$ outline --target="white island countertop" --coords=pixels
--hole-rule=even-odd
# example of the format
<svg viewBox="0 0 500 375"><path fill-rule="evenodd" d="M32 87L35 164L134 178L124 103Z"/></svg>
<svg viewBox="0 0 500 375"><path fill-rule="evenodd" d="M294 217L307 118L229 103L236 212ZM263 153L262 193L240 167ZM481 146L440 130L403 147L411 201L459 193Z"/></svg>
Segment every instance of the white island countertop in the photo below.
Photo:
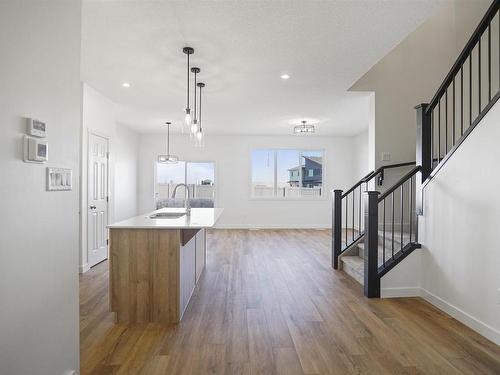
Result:
<svg viewBox="0 0 500 375"><path fill-rule="evenodd" d="M184 208L163 208L152 212L127 219L107 226L110 229L118 228L141 229L185 229L208 228L213 227L222 213L223 209L221 208L192 208L190 217L186 215L179 217L157 218L150 218L150 215L158 213L180 213L184 212Z"/></svg>

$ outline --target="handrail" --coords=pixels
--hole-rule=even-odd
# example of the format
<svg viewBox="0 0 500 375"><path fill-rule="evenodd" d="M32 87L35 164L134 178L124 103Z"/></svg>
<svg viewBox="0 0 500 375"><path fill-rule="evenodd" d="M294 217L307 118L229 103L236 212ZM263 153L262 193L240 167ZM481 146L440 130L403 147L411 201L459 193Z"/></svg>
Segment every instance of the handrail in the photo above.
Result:
<svg viewBox="0 0 500 375"><path fill-rule="evenodd" d="M380 167L376 170L369 173L349 189L345 192L342 195L342 199L343 198L360 186L362 183L366 183L386 169L388 169L401 167L413 165L417 164L414 161L412 162L397 163L395 164L385 165Z"/></svg>
<svg viewBox="0 0 500 375"><path fill-rule="evenodd" d="M428 114L435 108L440 99L444 94L447 89L452 82L455 76L456 76L474 48L476 44L481 37L483 33L487 28L491 20L495 15L498 10L500 4L500 0L494 0L488 9L486 13L470 38L441 85L427 107L426 112Z"/></svg>
<svg viewBox="0 0 500 375"><path fill-rule="evenodd" d="M406 182L406 181L422 169L420 165L414 168L400 179L390 188L379 197L378 201L380 202L390 195L393 192Z"/></svg>

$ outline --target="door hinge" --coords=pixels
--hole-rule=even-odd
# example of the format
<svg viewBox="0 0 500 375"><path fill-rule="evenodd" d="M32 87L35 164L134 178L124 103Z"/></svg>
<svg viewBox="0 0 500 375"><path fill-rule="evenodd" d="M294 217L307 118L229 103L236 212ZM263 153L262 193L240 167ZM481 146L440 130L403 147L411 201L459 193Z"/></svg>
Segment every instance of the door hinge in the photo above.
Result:
<svg viewBox="0 0 500 375"><path fill-rule="evenodd" d="M109 152L106 152L106 157L109 161L110 153Z"/></svg>
<svg viewBox="0 0 500 375"><path fill-rule="evenodd" d="M106 196L106 202L109 202L109 196Z"/></svg>
<svg viewBox="0 0 500 375"><path fill-rule="evenodd" d="M107 239L106 242L107 245L109 245L109 239Z"/></svg>

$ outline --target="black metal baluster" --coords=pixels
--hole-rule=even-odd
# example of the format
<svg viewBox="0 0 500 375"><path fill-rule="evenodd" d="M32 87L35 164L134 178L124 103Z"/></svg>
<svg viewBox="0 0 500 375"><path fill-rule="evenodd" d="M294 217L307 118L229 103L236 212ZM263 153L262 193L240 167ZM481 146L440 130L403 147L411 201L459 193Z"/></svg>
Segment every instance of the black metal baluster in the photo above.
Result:
<svg viewBox="0 0 500 375"><path fill-rule="evenodd" d="M481 98L482 94L481 87L481 37L480 35L478 42L478 116L480 112L481 114Z"/></svg>
<svg viewBox="0 0 500 375"><path fill-rule="evenodd" d="M448 151L448 87L445 92L445 151L444 155L446 155Z"/></svg>
<svg viewBox="0 0 500 375"><path fill-rule="evenodd" d="M472 123L472 49L471 52L469 54L469 108L469 127Z"/></svg>
<svg viewBox="0 0 500 375"><path fill-rule="evenodd" d="M461 91L461 131L460 136L464 135L463 134L463 97L463 65L462 65L460 70L461 74L461 85L460 83Z"/></svg>
<svg viewBox="0 0 500 375"><path fill-rule="evenodd" d="M403 248L403 230L404 206L404 181L401 185L401 189L400 202L401 206L400 211L400 246L401 244L400 250L404 249Z"/></svg>
<svg viewBox="0 0 500 375"><path fill-rule="evenodd" d="M392 240L392 248L391 246L392 252L392 257L394 260L394 234L395 216L394 218L395 212L395 207L394 194L394 190L391 194L392 200L392 226L391 230L392 232L391 236Z"/></svg>
<svg viewBox="0 0 500 375"><path fill-rule="evenodd" d="M433 108L430 114L431 118L431 170L435 169L434 168L435 150L435 137L434 130L435 132L434 121L434 115L435 109Z"/></svg>
<svg viewBox="0 0 500 375"><path fill-rule="evenodd" d="M348 194L345 198L346 206L346 211L345 209L346 214L345 219L345 244L347 248L348 242Z"/></svg>
<svg viewBox="0 0 500 375"><path fill-rule="evenodd" d="M352 242L354 242L355 235L354 233L355 211L355 190L353 190L352 195L353 204L352 207Z"/></svg>
<svg viewBox="0 0 500 375"><path fill-rule="evenodd" d="M490 18L488 25L488 102L491 101L491 20Z"/></svg>
<svg viewBox="0 0 500 375"><path fill-rule="evenodd" d="M453 79L453 93L452 98L453 96L453 100L452 111L453 109L452 120L453 135L452 139L452 148L455 144L455 134L456 130L455 125L455 93L456 89L455 84L455 76Z"/></svg>
<svg viewBox="0 0 500 375"><path fill-rule="evenodd" d="M412 175L410 178L410 192L409 196L410 201L409 220L410 229L409 232L409 241L411 244L412 240L412 232L413 226L412 224L413 218L413 177Z"/></svg>
<svg viewBox="0 0 500 375"><path fill-rule="evenodd" d="M441 125L440 121L441 117L441 107L440 102L441 104L441 97L438 102L438 163L440 162L441 158Z"/></svg>
<svg viewBox="0 0 500 375"><path fill-rule="evenodd" d="M383 202L383 263L385 267L386 259L386 235L385 237L386 229L386 200L384 197Z"/></svg>
<svg viewBox="0 0 500 375"><path fill-rule="evenodd" d="M359 189L359 207L358 205L359 211L359 227L358 225L359 231L359 235L361 235L361 230L362 232L361 225L361 193L361 188L362 184L360 184Z"/></svg>

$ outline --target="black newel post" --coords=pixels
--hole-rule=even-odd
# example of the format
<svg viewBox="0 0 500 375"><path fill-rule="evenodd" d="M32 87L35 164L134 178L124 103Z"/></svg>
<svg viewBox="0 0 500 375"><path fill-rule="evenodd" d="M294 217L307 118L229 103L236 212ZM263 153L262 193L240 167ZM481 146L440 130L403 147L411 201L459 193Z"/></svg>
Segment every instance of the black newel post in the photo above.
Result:
<svg viewBox="0 0 500 375"><path fill-rule="evenodd" d="M380 193L376 191L367 191L365 197L365 233L364 276L364 296L371 298L380 298L380 278L378 274L378 197Z"/></svg>
<svg viewBox="0 0 500 375"><path fill-rule="evenodd" d="M334 190L333 193L332 216L332 266L334 269L338 269L338 259L341 252L341 247L342 209L342 190Z"/></svg>
<svg viewBox="0 0 500 375"><path fill-rule="evenodd" d="M417 128L416 151L416 164L421 166L421 173L416 175L416 213L420 215L423 211L422 202L422 183L431 175L433 159L432 140L432 134L431 117L430 112L427 111L429 105L427 103L423 103L415 107L417 114Z"/></svg>

